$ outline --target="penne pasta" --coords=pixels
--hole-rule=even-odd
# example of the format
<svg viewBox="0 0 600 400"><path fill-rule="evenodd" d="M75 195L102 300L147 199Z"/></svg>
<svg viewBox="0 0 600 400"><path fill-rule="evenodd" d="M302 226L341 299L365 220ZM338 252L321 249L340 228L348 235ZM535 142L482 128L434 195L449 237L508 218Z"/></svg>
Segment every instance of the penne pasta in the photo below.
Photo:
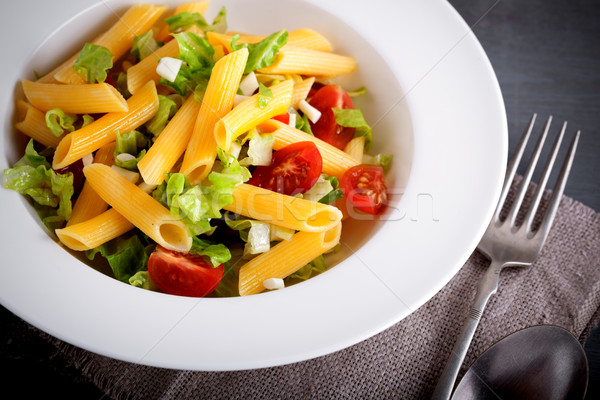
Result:
<svg viewBox="0 0 600 400"><path fill-rule="evenodd" d="M158 185L164 181L166 173L171 171L179 158L183 155L191 137L201 104L195 100L194 96L192 93L172 118L145 155L137 164L138 169L144 181L149 184Z"/></svg>
<svg viewBox="0 0 600 400"><path fill-rule="evenodd" d="M66 226L73 225L90 219L104 212L108 207L107 203L93 190L86 180L83 185L82 189L73 206L71 218L67 222ZM114 165L114 159L115 143L113 142L99 149L95 154L93 162L104 164L110 166Z"/></svg>
<svg viewBox="0 0 600 400"><path fill-rule="evenodd" d="M348 143L344 149L344 152L354 159L357 163L361 163L363 158L365 141L365 136L359 136L354 138Z"/></svg>
<svg viewBox="0 0 600 400"><path fill-rule="evenodd" d="M116 140L116 130L125 133L137 128L152 118L156 112L159 104L155 84L151 81L135 94L127 100L129 112L125 113L109 113L88 125L65 136L61 141L56 149L53 161L53 169L62 168L95 151L106 144Z"/></svg>
<svg viewBox="0 0 600 400"><path fill-rule="evenodd" d="M294 83L294 86L291 104L290 106L297 110L301 101L306 99L315 80L314 76Z"/></svg>
<svg viewBox="0 0 600 400"><path fill-rule="evenodd" d="M239 292L241 296L257 294L265 290L263 283L266 279L275 278L282 279L292 274L320 255L330 250L339 243L341 231L341 223L338 223L326 231L320 232L296 232L290 240L282 241L274 246L268 251L257 256L242 266L239 271Z"/></svg>
<svg viewBox="0 0 600 400"><path fill-rule="evenodd" d="M47 147L56 148L64 136L64 134L58 137L54 135L46 125L45 114L28 103L22 100L18 100L16 104L18 122L14 125L18 130L38 142Z"/></svg>
<svg viewBox="0 0 600 400"><path fill-rule="evenodd" d="M224 57L215 64L200 109L188 147L185 153L180 172L187 176L191 184L198 184L207 176L211 169L216 155L216 145L214 132L216 123L232 109L235 95L238 89L248 56L248 50L243 48Z"/></svg>
<svg viewBox="0 0 600 400"><path fill-rule="evenodd" d="M127 102L119 92L112 85L105 83L101 83L85 85L69 85L33 82L28 80L22 81L25 96L33 106L42 111L45 112L55 108L59 108L65 112L77 114L87 114L117 112L128 112L128 107Z"/></svg>
<svg viewBox="0 0 600 400"><path fill-rule="evenodd" d="M110 167L102 164L92 164L84 167L84 175L99 196L130 222L164 248L176 251L187 252L191 247L192 239L184 223L172 217L169 210L151 196Z"/></svg>
<svg viewBox="0 0 600 400"><path fill-rule="evenodd" d="M307 141L311 141L315 143L321 155L323 172L330 176L334 176L341 180L343 175L346 170L360 163L350 155L339 149L313 136L293 127L275 120L268 120L257 126L262 134L272 134L274 138L273 149L277 150L296 142Z"/></svg>
<svg viewBox="0 0 600 400"><path fill-rule="evenodd" d="M89 219L65 227L61 229L56 229L55 232L61 242L67 247L73 250L80 251L90 250L107 242L131 230L136 227L131 222L120 214L113 208L111 208Z"/></svg>
<svg viewBox="0 0 600 400"><path fill-rule="evenodd" d="M127 71L127 87L129 92L133 94L151 80L155 82L155 83L159 81L160 77L156 71L159 60L164 57L176 57L179 52L178 42L175 40L171 40L163 46L158 49L136 64L130 67Z"/></svg>
<svg viewBox="0 0 600 400"><path fill-rule="evenodd" d="M243 133L274 116L287 112L291 102L294 84L292 80L286 80L270 87L273 97L269 99L267 104L264 108L260 108L258 104L259 95L256 94L238 104L216 124L214 133L217 146L227 151L229 150L230 143Z"/></svg>
<svg viewBox="0 0 600 400"><path fill-rule="evenodd" d="M272 74L292 74L307 75L321 77L333 77L344 74L350 73L356 70L358 65L355 58L332 53L297 47L287 45L282 47L279 53L278 60L273 64L269 66L258 70L258 72Z"/></svg>
<svg viewBox="0 0 600 400"><path fill-rule="evenodd" d="M233 202L223 209L254 219L291 229L308 232L319 232L327 230L339 223L342 217L341 213L336 207L282 194L247 184L241 184L233 190Z"/></svg>
<svg viewBox="0 0 600 400"><path fill-rule="evenodd" d="M323 36L317 32L311 29L298 29L288 32L288 39L286 45L305 48L325 52L330 52L332 49L331 43ZM260 36L231 32L225 34L214 32L207 32L206 37L210 44L214 46L221 45L229 52L233 50L231 42L236 33L240 35L240 36L236 43L238 44L249 43L256 43L266 38L266 36Z"/></svg>
<svg viewBox="0 0 600 400"><path fill-rule="evenodd" d="M135 37L147 32L167 9L167 6L140 3L132 6L125 14L121 16L115 24L108 30L91 42L94 44L99 45L107 48L112 54L116 61L130 49ZM53 71L53 76L58 82L70 84L81 84L86 82L73 68L73 64L79 54L79 52Z"/></svg>

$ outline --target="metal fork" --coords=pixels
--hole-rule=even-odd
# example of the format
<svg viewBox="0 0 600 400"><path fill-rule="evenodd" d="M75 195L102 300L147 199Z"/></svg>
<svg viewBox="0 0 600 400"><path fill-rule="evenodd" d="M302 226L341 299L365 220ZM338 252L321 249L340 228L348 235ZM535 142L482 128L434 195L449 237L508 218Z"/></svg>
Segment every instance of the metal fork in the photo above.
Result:
<svg viewBox="0 0 600 400"><path fill-rule="evenodd" d="M549 117L536 144L535 148L510 209L505 211L505 202L535 122L537 114L533 114L530 123L525 131L509 164L498 204L491 221L477 249L490 259L491 263L479 282L476 295L467 320L452 351L432 398L436 400L449 399L453 391L457 376L488 300L497 291L500 271L506 266L530 266L538 256L548 235L567 181L581 131L576 132L564 161L558 178L549 201L549 205L538 228L534 231L534 219L559 150L566 128L566 121L562 126L546 162L540 181L528 210L521 210L526 193L544 144L553 116ZM517 217L526 211L522 224L518 224ZM508 212L508 217L501 219L501 214Z"/></svg>

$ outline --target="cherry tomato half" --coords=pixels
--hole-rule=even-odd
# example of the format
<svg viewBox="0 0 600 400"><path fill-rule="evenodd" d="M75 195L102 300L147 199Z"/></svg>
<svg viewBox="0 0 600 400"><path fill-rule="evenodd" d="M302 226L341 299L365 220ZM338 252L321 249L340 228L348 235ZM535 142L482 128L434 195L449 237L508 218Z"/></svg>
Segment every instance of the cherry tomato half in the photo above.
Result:
<svg viewBox="0 0 600 400"><path fill-rule="evenodd" d="M384 173L381 167L369 165L361 164L348 169L344 174L342 178L342 186L344 193L352 205L357 209L370 214L376 214L382 211L388 199L387 188L384 181Z"/></svg>
<svg viewBox="0 0 600 400"><path fill-rule="evenodd" d="M288 124L289 124L290 117L289 113L285 113L283 114L277 115L271 118L283 123Z"/></svg>
<svg viewBox="0 0 600 400"><path fill-rule="evenodd" d="M165 249L158 245L155 250L150 256L148 262L148 270L151 280L163 291L169 294L193 297L203 297L212 292L218 285L224 273L224 264L214 267L201 256L194 255L187 253L181 253Z"/></svg>
<svg viewBox="0 0 600 400"><path fill-rule="evenodd" d="M347 144L354 136L355 132L355 128L342 127L337 124L332 108L350 109L354 108L353 102L347 93L339 85L326 85L316 91L309 101L309 104L321 112L321 116L316 123L310 123L311 130L316 137L340 149L344 149Z"/></svg>
<svg viewBox="0 0 600 400"><path fill-rule="evenodd" d="M291 144L274 152L271 164L267 166L258 166L254 171L251 178L248 183L266 189L292 196L298 194L304 193L310 189L317 181L322 171L322 158L315 144L310 141L304 141Z"/></svg>

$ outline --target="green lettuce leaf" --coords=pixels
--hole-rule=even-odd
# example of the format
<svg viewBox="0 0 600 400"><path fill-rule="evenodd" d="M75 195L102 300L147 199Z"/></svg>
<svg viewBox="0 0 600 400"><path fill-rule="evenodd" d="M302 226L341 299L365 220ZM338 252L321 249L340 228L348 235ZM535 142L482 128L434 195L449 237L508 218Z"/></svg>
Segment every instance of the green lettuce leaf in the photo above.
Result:
<svg viewBox="0 0 600 400"><path fill-rule="evenodd" d="M344 127L356 128L355 137L365 136L365 150L368 151L371 149L373 142L372 129L366 122L360 110L358 109L342 109L333 107L332 110L335 116L337 124Z"/></svg>
<svg viewBox="0 0 600 400"><path fill-rule="evenodd" d="M366 87L363 86L352 91L347 91L347 94L351 97L357 97L363 95L367 93L367 91Z"/></svg>
<svg viewBox="0 0 600 400"><path fill-rule="evenodd" d="M320 255L309 263L304 266L294 273L289 276L284 280L289 281L303 281L308 279L311 277L323 272L327 270L327 266L325 262L324 257Z"/></svg>
<svg viewBox="0 0 600 400"><path fill-rule="evenodd" d="M143 134L135 130L122 134L121 135L118 130L115 132L116 136L115 149L114 153L115 159L115 165L129 170L136 171L137 169L137 164L143 157L146 153L146 149L138 149L147 146L147 140ZM116 157L123 153L127 153L137 158L125 161L120 161Z"/></svg>
<svg viewBox="0 0 600 400"><path fill-rule="evenodd" d="M125 99L129 99L131 96L131 94L128 89L127 82L127 73L125 72L120 72L117 78L116 85L116 87L119 92Z"/></svg>
<svg viewBox="0 0 600 400"><path fill-rule="evenodd" d="M129 284L133 286L153 291L157 291L159 289L156 285L151 279L147 270L142 270L137 272L128 279Z"/></svg>
<svg viewBox="0 0 600 400"><path fill-rule="evenodd" d="M207 256L210 260L213 267L218 267L218 266L227 262L231 259L231 254L229 250L226 245L220 244L216 244L194 237L193 239L192 246L189 252L196 255Z"/></svg>
<svg viewBox="0 0 600 400"><path fill-rule="evenodd" d="M73 174L70 172L63 174L56 173L50 166L46 158L36 152L33 146L33 140L29 141L24 156L17 162L13 168L5 169L3 175L3 184L4 188L13 190L20 194L29 196L37 205L53 208L53 212L48 211L47 217L56 217L54 221L67 221L71 216L72 211L71 202L71 198L74 192L73 183Z"/></svg>
<svg viewBox="0 0 600 400"><path fill-rule="evenodd" d="M78 118L78 116L73 114L65 113L61 108L56 108L50 110L46 112L45 117L47 127L49 128L53 135L57 137L61 136L64 132L72 132L76 129L74 125Z"/></svg>
<svg viewBox="0 0 600 400"><path fill-rule="evenodd" d="M373 156L367 155L363 155L363 163L371 165L376 165L382 167L384 172L388 172L393 160L393 155L388 155L378 154Z"/></svg>
<svg viewBox="0 0 600 400"><path fill-rule="evenodd" d="M279 55L279 51L287 42L288 38L288 34L287 30L283 29L272 34L259 42L251 44L245 43L238 46L236 43L240 36L236 34L232 39L231 45L233 49L237 50L244 47L248 47L249 54L244 73L247 74L258 69L270 66L271 65L276 62Z"/></svg>
<svg viewBox="0 0 600 400"><path fill-rule="evenodd" d="M151 54L155 51L160 47L160 43L154 38L154 32L151 30L143 34L135 37L132 44L131 52L138 60L142 60L146 57Z"/></svg>
<svg viewBox="0 0 600 400"><path fill-rule="evenodd" d="M333 189L328 193L317 201L320 203L327 204L332 204L337 200L343 198L344 194L342 190L339 187L339 182L337 178L333 176L325 177L325 179L329 181Z"/></svg>
<svg viewBox="0 0 600 400"><path fill-rule="evenodd" d="M136 233L118 237L108 242L93 249L86 251L86 255L89 260L93 260L98 253L107 260L111 268L116 279L126 283L130 283L130 278L134 276L140 271L147 269L148 254L145 245Z"/></svg>
<svg viewBox="0 0 600 400"><path fill-rule="evenodd" d="M310 134L311 136L315 136L314 135L310 126L310 123L306 114L302 114L302 117L296 119L296 128L305 132L306 133Z"/></svg>
<svg viewBox="0 0 600 400"><path fill-rule="evenodd" d="M264 109L268 104L269 101L273 96L272 90L261 82L260 84L259 82L258 99L258 105L260 109Z"/></svg>
<svg viewBox="0 0 600 400"><path fill-rule="evenodd" d="M159 103L159 107L154 117L149 121L145 125L148 131L152 133L156 137L160 134L166 125L176 112L181 105L183 101L182 97L178 95L173 95L167 96L158 94Z"/></svg>
<svg viewBox="0 0 600 400"><path fill-rule="evenodd" d="M205 32L212 31L220 33L224 33L227 29L226 16L226 10L223 6L211 24L208 24L203 15L199 13L193 13L186 11L171 16L165 19L165 21L168 25L170 32L174 32L180 29L185 29L195 25L203 31Z"/></svg>
<svg viewBox="0 0 600 400"><path fill-rule="evenodd" d="M113 59L114 57L108 49L102 46L89 43L86 43L83 48L78 57L74 63L73 67L77 73L89 83L104 82L107 77L107 72L113 65Z"/></svg>

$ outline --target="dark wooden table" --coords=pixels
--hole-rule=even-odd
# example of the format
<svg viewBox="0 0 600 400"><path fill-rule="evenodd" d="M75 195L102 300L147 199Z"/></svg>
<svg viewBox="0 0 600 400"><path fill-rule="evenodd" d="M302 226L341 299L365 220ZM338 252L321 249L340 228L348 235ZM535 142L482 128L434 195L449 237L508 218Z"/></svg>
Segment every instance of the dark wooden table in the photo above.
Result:
<svg viewBox="0 0 600 400"><path fill-rule="evenodd" d="M600 171L600 61L600 0L449 0L471 27L487 53L498 77L506 106L510 136L510 154L516 146L516 142L532 113L536 112L543 122L551 113L557 126L564 120L569 121L570 132L580 128L582 135L575 163L566 190L566 194L600 212L600 180L596 174ZM77 370L70 366L48 361L54 350L43 341L27 340L27 346L37 346L33 358L24 357L16 342L10 354L0 354L2 365L9 370L3 374L3 382L18 388L22 397L35 393L35 387L43 387L45 397L67 394L81 398L106 398L94 385L82 380ZM585 346L590 366L590 380L587 399L600 398L600 327L596 327ZM0 340L15 340L6 334L11 327L3 327ZM24 376L28 377L25 386L18 385ZM0 314L9 312L2 308Z"/></svg>
<svg viewBox="0 0 600 400"><path fill-rule="evenodd" d="M509 127L509 155L515 149L518 140L533 112L538 113L538 121L545 121L549 115L553 115L553 126L557 127L566 119L570 135L578 128L582 133L575 161L566 189L565 194L600 212L600 180L597 174L600 170L600 0L449 0L471 28L486 52L497 75L504 99ZM587 399L600 399L600 326L596 326L585 345L590 371Z"/></svg>

